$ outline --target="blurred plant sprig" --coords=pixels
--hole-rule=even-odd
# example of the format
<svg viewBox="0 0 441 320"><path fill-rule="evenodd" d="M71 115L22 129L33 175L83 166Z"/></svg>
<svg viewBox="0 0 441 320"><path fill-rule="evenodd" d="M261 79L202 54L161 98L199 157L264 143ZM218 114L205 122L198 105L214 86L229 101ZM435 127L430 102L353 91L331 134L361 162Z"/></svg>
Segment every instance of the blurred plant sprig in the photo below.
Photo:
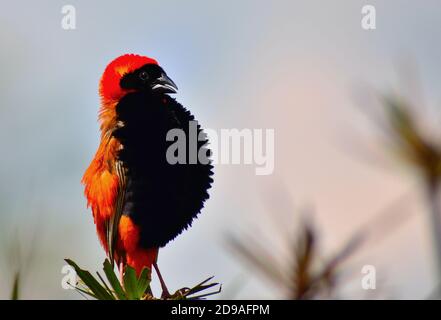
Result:
<svg viewBox="0 0 441 320"><path fill-rule="evenodd" d="M131 266L126 266L124 274L122 278L122 283L118 280L118 276L115 274L114 269L107 258L103 264L103 270L106 277L107 281L97 271L97 278L93 276L90 272L81 268L73 261L69 259L64 260L75 269L76 273L80 280L77 284L70 284L81 293L98 300L158 300L153 295L150 289L150 281L151 283L150 271L148 268L144 268L138 278L135 271ZM221 292L221 285L218 283L207 283L214 277L210 277L195 286L191 288L183 288L178 290L166 299L175 300L193 300L202 299L209 296L217 294ZM205 292L209 289L219 285L219 289L215 291Z"/></svg>
<svg viewBox="0 0 441 320"><path fill-rule="evenodd" d="M388 126L389 140L389 145L401 161L417 171L422 179L423 184L422 188L426 199L434 243L434 250L438 271L438 283L435 296L441 296L441 252L441 211L439 199L441 183L441 143L439 139L439 133L425 131L422 125L418 122L414 112L418 107L405 99L395 95L383 95L381 100L386 116Z"/></svg>
<svg viewBox="0 0 441 320"><path fill-rule="evenodd" d="M355 251L361 243L362 237L356 235L341 249L329 259L325 261L322 258L318 245L318 235L313 225L309 222L304 222L297 237L291 245L292 250L292 254L284 265L279 264L271 252L263 246L261 241L253 238L245 241L234 236L229 238L231 248L250 265L256 268L262 274L274 283L278 287L283 289L288 294L287 299L299 300L323 298L327 298L332 297L338 284L338 278L340 269L342 265Z"/></svg>

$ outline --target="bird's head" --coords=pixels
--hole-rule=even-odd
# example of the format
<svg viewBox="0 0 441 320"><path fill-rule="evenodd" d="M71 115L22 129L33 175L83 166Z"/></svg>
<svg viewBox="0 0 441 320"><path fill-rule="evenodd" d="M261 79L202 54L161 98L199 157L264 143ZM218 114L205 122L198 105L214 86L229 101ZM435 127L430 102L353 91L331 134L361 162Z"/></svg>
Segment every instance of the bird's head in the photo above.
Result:
<svg viewBox="0 0 441 320"><path fill-rule="evenodd" d="M163 69L158 65L157 61L151 58L134 54L125 54L113 60L106 68L101 79L99 90L102 98L105 103L117 101L129 92L144 91L158 94L173 93L177 93L177 86L167 75Z"/></svg>

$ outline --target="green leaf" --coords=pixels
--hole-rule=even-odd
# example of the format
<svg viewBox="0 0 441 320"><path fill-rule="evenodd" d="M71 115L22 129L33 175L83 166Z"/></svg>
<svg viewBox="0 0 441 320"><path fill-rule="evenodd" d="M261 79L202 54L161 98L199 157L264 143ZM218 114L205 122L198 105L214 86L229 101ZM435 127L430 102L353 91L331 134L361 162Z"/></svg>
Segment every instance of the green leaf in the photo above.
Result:
<svg viewBox="0 0 441 320"><path fill-rule="evenodd" d="M75 291L76 290L81 294L85 294L95 299L99 300L97 296L94 293L89 290L83 289L79 287L75 287ZM83 295L86 299L87 297Z"/></svg>
<svg viewBox="0 0 441 320"><path fill-rule="evenodd" d="M222 289L222 286L220 285L218 290L216 291L211 292L199 295L188 297L186 298L189 300L199 300L205 298L209 296L214 295L221 293Z"/></svg>
<svg viewBox="0 0 441 320"><path fill-rule="evenodd" d="M218 283L213 283L206 285L204 285L215 277L213 276L211 276L195 286L187 291L186 296L199 292L212 287L218 285Z"/></svg>
<svg viewBox="0 0 441 320"><path fill-rule="evenodd" d="M65 259L66 262L74 268L77 274L84 283L99 300L115 300L114 296L106 290L106 288L101 285L89 272L80 268L76 263L69 259Z"/></svg>
<svg viewBox="0 0 441 320"><path fill-rule="evenodd" d="M109 287L106 282L100 274L101 273L97 272L96 273L98 277L101 281L107 292L112 296L113 300L117 300L116 299L113 292Z"/></svg>
<svg viewBox="0 0 441 320"><path fill-rule="evenodd" d="M129 300L137 300L141 298L141 297L138 292L138 281L137 279L135 270L131 267L127 265L123 276L124 290L125 288L126 295Z"/></svg>
<svg viewBox="0 0 441 320"><path fill-rule="evenodd" d="M150 277L151 273L149 268L145 267L144 267L142 271L138 280L138 293L140 297L142 297L147 289L150 285L151 279Z"/></svg>
<svg viewBox="0 0 441 320"><path fill-rule="evenodd" d="M108 259L106 259L103 264L103 269L109 282L113 289L116 295L119 300L127 300L127 298L123 288L122 288L121 284L118 279L111 264Z"/></svg>

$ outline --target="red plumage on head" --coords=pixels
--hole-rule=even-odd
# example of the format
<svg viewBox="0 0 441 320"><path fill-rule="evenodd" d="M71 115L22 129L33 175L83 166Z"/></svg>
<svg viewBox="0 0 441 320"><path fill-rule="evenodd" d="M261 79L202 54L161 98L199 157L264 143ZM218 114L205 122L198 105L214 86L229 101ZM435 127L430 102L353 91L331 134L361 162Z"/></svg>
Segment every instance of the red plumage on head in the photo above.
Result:
<svg viewBox="0 0 441 320"><path fill-rule="evenodd" d="M127 54L120 56L109 63L104 72L101 78L99 89L99 93L104 103L109 103L120 99L128 91L122 89L119 84L121 79L124 75L133 71L141 67L146 64L158 64L156 60L148 57L135 54Z"/></svg>

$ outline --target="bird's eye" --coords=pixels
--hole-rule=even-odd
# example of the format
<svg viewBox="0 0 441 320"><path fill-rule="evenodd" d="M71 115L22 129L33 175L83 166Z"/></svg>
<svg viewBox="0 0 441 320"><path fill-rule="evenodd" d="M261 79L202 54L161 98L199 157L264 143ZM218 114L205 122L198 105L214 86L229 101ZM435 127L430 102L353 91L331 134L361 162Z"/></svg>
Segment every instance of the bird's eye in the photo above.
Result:
<svg viewBox="0 0 441 320"><path fill-rule="evenodd" d="M144 81L148 79L149 77L148 73L145 71L143 71L139 73L139 78Z"/></svg>

